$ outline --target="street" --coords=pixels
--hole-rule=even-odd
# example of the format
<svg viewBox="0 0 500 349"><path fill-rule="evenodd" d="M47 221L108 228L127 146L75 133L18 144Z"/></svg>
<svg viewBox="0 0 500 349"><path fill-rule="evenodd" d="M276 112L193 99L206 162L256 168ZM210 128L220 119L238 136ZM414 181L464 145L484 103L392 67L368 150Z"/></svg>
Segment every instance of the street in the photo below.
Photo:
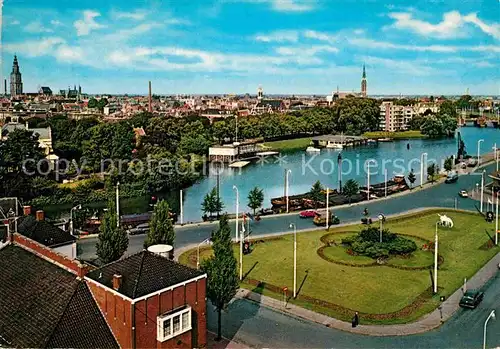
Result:
<svg viewBox="0 0 500 349"><path fill-rule="evenodd" d="M456 199L458 209L475 210L475 205L479 206L478 202L471 199L458 197L458 192L462 189L470 190L481 181L481 177L476 175L464 175L455 183L447 184L443 183L435 185L424 190L417 191L404 195L383 200L376 200L355 206L333 209L333 213L340 218L341 223L358 222L362 216L362 211L366 207L373 218L380 214L391 215L401 213L419 208L432 207L454 208ZM278 234L287 230L290 223L295 223L298 231L315 228L311 220L305 219L300 219L298 213L293 215L277 215L264 218L259 222L251 222L250 226L253 237L266 234ZM205 240L216 227L216 223L184 226L176 228L175 248L179 248ZM77 241L80 248L79 257L83 259L95 259L95 248L96 238L89 238ZM129 239L129 247L126 254L133 254L143 249L143 242L146 235L132 235ZM491 164L485 168L488 174L493 171L495 165ZM230 225L234 232L234 222Z"/></svg>
<svg viewBox="0 0 500 349"><path fill-rule="evenodd" d="M483 329L484 323L490 312L495 309L497 313L497 320L490 319L487 328L487 348L500 347L500 270L495 277L484 286L485 296L479 307L473 310L461 309L448 321L438 329L420 335L388 337L374 337L349 333L334 329L328 328L322 325L297 318L263 307L256 303L247 300L239 299L230 304L227 311L222 314L222 333L224 337L252 345L259 348L406 348L455 348L481 348L483 340ZM216 314L210 304L208 312L208 327L210 331L216 331Z"/></svg>

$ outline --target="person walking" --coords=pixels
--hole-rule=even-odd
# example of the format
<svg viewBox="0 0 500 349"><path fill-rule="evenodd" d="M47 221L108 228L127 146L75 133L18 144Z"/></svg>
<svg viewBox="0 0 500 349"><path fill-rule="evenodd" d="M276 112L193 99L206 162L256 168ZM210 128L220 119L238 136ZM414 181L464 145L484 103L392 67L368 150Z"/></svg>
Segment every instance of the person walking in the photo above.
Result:
<svg viewBox="0 0 500 349"><path fill-rule="evenodd" d="M354 328L358 326L359 322L359 315L357 311L356 310L354 317L352 319L352 327Z"/></svg>

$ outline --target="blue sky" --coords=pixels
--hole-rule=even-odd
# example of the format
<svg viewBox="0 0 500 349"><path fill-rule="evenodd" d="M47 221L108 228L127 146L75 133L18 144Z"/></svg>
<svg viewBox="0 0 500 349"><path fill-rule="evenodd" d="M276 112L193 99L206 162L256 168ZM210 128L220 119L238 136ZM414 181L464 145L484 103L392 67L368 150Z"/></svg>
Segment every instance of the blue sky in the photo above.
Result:
<svg viewBox="0 0 500 349"><path fill-rule="evenodd" d="M87 93L147 93L147 80L152 80L154 92L163 94L178 93L254 93L260 84L266 93L329 94L338 87L343 91L359 91L362 65L366 64L369 94L462 94L468 87L472 94L499 94L500 22L500 2L496 0L444 1L437 0L419 1L398 0L391 4L385 0L144 0L140 1L120 0L81 1L57 0L3 0L3 75L9 74L14 53L18 55L26 91L34 91L41 85L57 90L79 83Z"/></svg>

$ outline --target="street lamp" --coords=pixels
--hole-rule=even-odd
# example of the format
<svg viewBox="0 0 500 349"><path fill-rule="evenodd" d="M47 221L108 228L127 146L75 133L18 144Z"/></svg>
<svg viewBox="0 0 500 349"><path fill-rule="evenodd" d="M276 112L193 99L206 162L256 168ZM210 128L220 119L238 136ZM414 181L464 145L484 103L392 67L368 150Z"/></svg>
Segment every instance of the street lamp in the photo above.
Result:
<svg viewBox="0 0 500 349"><path fill-rule="evenodd" d="M238 232L239 214L239 192L238 188L234 185L233 184L233 189L236 193L236 220L235 224L236 236L236 241L238 241L239 235L238 237Z"/></svg>
<svg viewBox="0 0 500 349"><path fill-rule="evenodd" d="M82 209L82 208L81 204L80 204L76 206L72 208L71 207L70 214L70 224L71 230L70 228L71 234L72 235L74 235L74 229L73 214L73 210L79 209L78 210Z"/></svg>
<svg viewBox="0 0 500 349"><path fill-rule="evenodd" d="M296 296L296 267L297 261L296 263L297 255L296 257L297 249L296 230L296 225L293 223L292 222L289 226L291 230L293 227L294 235L294 263L293 270L294 268L293 285L293 298L297 297Z"/></svg>
<svg viewBox="0 0 500 349"><path fill-rule="evenodd" d="M383 227L383 223L385 220L385 216L383 214L379 214L378 217L380 225L380 229L379 227L380 233L380 243L382 243L382 235Z"/></svg>
<svg viewBox="0 0 500 349"><path fill-rule="evenodd" d="M434 265L434 294L436 294L438 290L437 282L438 264L438 225L440 222L439 220L435 225L435 246Z"/></svg>
<svg viewBox="0 0 500 349"><path fill-rule="evenodd" d="M424 156L427 159L428 154L426 153L422 153L421 155L421 159L420 164L421 162L420 180L420 186L424 185L423 184L424 170Z"/></svg>
<svg viewBox="0 0 500 349"><path fill-rule="evenodd" d="M485 322L484 326L483 339L483 349L486 349L486 334L488 321L489 321L491 317L494 321L495 319L495 310L492 310L489 315Z"/></svg>
<svg viewBox="0 0 500 349"><path fill-rule="evenodd" d="M234 185L233 186L233 190L235 190L236 194L236 240L237 242L239 237L240 249L240 273L239 271L240 276L240 280L242 280L243 273L242 270L242 265L243 245L243 240L241 236L242 235L238 236L239 228L238 224L239 216L239 192L238 188Z"/></svg>
<svg viewBox="0 0 500 349"><path fill-rule="evenodd" d="M385 178L385 197L387 197L387 189L388 175L388 171L386 168L384 172Z"/></svg>
<svg viewBox="0 0 500 349"><path fill-rule="evenodd" d="M367 167L367 199L369 202L370 198L370 163L373 162L375 163L375 165L377 164L375 160L373 159L371 159L366 162Z"/></svg>
<svg viewBox="0 0 500 349"><path fill-rule="evenodd" d="M483 141L484 143L484 139L480 139L479 141L478 139L477 146L477 154L478 160L477 165L481 164L480 163L480 146Z"/></svg>
<svg viewBox="0 0 500 349"><path fill-rule="evenodd" d="M480 204L480 209L481 213L483 212L484 192L485 170L483 170L481 174L482 178L481 179L481 187Z"/></svg>
<svg viewBox="0 0 500 349"><path fill-rule="evenodd" d="M286 211L288 214L289 210L289 173L290 175L292 171L289 169L287 169L285 175L285 187Z"/></svg>
<svg viewBox="0 0 500 349"><path fill-rule="evenodd" d="M210 243L211 239L209 238L206 239L198 244L197 247L197 269L199 269L199 268L200 262L199 264L200 258L200 246L204 244Z"/></svg>
<svg viewBox="0 0 500 349"><path fill-rule="evenodd" d="M499 169L499 157L500 155L498 151L497 144L495 143L493 148L494 152L494 160L496 163L496 170L498 173Z"/></svg>

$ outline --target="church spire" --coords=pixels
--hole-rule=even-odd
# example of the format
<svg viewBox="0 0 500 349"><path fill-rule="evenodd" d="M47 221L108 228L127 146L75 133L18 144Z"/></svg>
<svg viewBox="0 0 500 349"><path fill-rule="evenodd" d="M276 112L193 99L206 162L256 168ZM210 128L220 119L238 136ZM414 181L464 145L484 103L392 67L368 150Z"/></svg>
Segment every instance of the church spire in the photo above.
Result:
<svg viewBox="0 0 500 349"><path fill-rule="evenodd" d="M365 79L366 79L366 78L365 63L364 65L363 63L363 71L362 78Z"/></svg>
<svg viewBox="0 0 500 349"><path fill-rule="evenodd" d="M367 84L366 75L365 64L363 64L363 70L361 84L361 95L362 97L366 97L367 95Z"/></svg>

